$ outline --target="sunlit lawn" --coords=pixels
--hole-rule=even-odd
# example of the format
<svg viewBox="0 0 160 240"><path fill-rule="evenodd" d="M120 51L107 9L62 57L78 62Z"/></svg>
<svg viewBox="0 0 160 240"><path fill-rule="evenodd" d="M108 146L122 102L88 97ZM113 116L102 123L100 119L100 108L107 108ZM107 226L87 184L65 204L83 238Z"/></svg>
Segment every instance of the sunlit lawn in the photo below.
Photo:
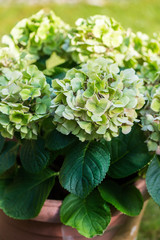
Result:
<svg viewBox="0 0 160 240"><path fill-rule="evenodd" d="M7 7L0 6L0 36L3 34L8 33L11 28L13 27L16 22L22 18L29 16L37 11L42 8L49 8L51 9L64 20L69 23L73 25L75 20L79 17L86 17L90 15L98 14L102 14L114 17L116 19L121 22L124 27L130 27L136 31L141 31L150 34L156 31L160 31L160 0L122 0L115 0L109 3L105 7L90 6L86 6L85 4L75 5L59 5L55 4L42 6L27 6L21 5L19 6L15 5Z"/></svg>
<svg viewBox="0 0 160 240"><path fill-rule="evenodd" d="M53 4L49 6L31 6L17 5L5 7L0 6L0 37L4 34L9 33L9 32L16 22L25 17L29 16L42 8L50 8L65 21L73 25L75 20L79 17L86 17L90 15L98 14L102 14L114 17L116 19L121 22L124 27L131 27L135 31L140 31L145 32L151 35L153 32L160 31L160 0L126 0L120 1L116 0L111 3L108 3L105 7L89 6L84 5L86 4L76 5L59 5ZM144 215L141 226L138 240L160 240L160 209L151 201L150 201Z"/></svg>
<svg viewBox="0 0 160 240"><path fill-rule="evenodd" d="M160 240L160 208L151 200L150 200L145 211L145 213L141 223L138 240Z"/></svg>

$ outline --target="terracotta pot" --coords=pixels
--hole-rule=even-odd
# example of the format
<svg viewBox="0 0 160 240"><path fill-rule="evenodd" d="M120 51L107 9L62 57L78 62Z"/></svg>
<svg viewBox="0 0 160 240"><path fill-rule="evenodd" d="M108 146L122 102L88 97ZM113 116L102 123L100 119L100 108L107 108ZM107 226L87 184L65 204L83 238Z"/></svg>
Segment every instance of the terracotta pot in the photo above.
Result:
<svg viewBox="0 0 160 240"><path fill-rule="evenodd" d="M60 223L59 210L62 202L53 200L46 200L44 205L39 215L35 219L27 220L15 220L7 216L0 210L0 240L60 240L83 240L87 239L79 234L76 230L70 227L64 225ZM119 212L115 210L112 211L112 217L111 222L106 230L102 236L95 237L94 240L135 240L136 238L139 226L143 214L144 208L141 213L138 217L130 217L126 216ZM147 194L145 182L146 181L142 180L135 183L140 190L145 200L146 200L148 196Z"/></svg>

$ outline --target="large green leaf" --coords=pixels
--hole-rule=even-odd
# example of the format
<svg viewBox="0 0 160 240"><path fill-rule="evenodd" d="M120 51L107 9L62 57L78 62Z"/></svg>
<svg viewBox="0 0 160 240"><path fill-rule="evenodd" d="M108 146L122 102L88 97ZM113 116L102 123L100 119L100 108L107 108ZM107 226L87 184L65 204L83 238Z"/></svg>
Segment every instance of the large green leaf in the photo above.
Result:
<svg viewBox="0 0 160 240"><path fill-rule="evenodd" d="M3 197L3 202L1 203L3 211L9 216L13 218L20 219L29 219L34 217L38 215L40 211L54 184L55 179L54 176L54 172L48 169L43 170L41 173L32 175L26 172L22 169L20 169L15 177L14 181L7 187L6 188Z"/></svg>
<svg viewBox="0 0 160 240"><path fill-rule="evenodd" d="M109 167L110 163L110 155L108 149L104 147L104 145L98 142L94 142L86 143L78 142L67 155L65 160L60 171L60 182L64 188L68 190L70 192L77 195L78 196L83 198L85 197L104 179Z"/></svg>
<svg viewBox="0 0 160 240"><path fill-rule="evenodd" d="M111 165L108 174L113 178L123 178L128 176L136 172L141 169L150 161L152 156L148 151L145 141L146 140L144 134L139 126L134 126L129 134L125 135L121 133L119 137L115 138L110 142L105 143L110 150L111 154Z"/></svg>
<svg viewBox="0 0 160 240"><path fill-rule="evenodd" d="M49 150L54 151L56 151L64 148L70 145L78 139L73 135L69 134L71 135L64 135L57 131L58 130L53 130L53 131L49 133L46 139L46 146Z"/></svg>
<svg viewBox="0 0 160 240"><path fill-rule="evenodd" d="M99 190L101 195L104 200L111 204L120 211L127 215L131 216L135 216L139 214L143 206L143 200L142 196L140 192L137 188L132 185L127 185L121 186L111 180L106 180L99 186Z"/></svg>
<svg viewBox="0 0 160 240"><path fill-rule="evenodd" d="M5 141L5 140L1 135L0 133L0 153L2 151Z"/></svg>
<svg viewBox="0 0 160 240"><path fill-rule="evenodd" d="M25 140L21 148L20 154L20 158L23 166L25 170L31 173L37 173L39 172L46 167L49 161L49 153L45 148L45 144L43 139L40 139L36 140Z"/></svg>
<svg viewBox="0 0 160 240"><path fill-rule="evenodd" d="M2 208L3 199L5 190L10 183L11 183L12 179L8 179L10 178L6 179L0 179L0 208Z"/></svg>
<svg viewBox="0 0 160 240"><path fill-rule="evenodd" d="M77 229L80 234L83 235L88 238L91 238L97 235L101 235L107 227L110 221L111 217L110 210L108 206L102 198L97 190L96 190L90 194L86 199L82 199L72 194L68 195L63 202L60 212L61 220L64 224L72 227Z"/></svg>
<svg viewBox="0 0 160 240"><path fill-rule="evenodd" d="M0 174L1 174L8 170L9 169L15 164L17 155L17 151L18 147L16 142L6 142L2 152L1 151L0 158Z"/></svg>
<svg viewBox="0 0 160 240"><path fill-rule="evenodd" d="M160 155L159 157L158 155L154 157L148 169L146 176L146 182L148 191L151 196L156 203L160 206Z"/></svg>

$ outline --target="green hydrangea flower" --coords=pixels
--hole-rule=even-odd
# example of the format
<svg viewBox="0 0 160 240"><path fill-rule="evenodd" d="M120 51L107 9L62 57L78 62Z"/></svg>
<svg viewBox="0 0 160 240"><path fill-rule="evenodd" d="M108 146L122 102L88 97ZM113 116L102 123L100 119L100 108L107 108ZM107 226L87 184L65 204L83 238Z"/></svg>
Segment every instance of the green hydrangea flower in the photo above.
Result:
<svg viewBox="0 0 160 240"><path fill-rule="evenodd" d="M17 24L11 31L11 36L13 39L16 45L23 49L27 49L28 52L39 57L43 55L51 55L54 51L61 55L62 51L61 45L63 44L69 28L70 27L66 24L58 17L51 11L50 13L46 13L42 10L36 14L28 18L26 18L17 23Z"/></svg>
<svg viewBox="0 0 160 240"><path fill-rule="evenodd" d="M145 107L141 112L142 116L141 118L142 128L143 131L146 131L148 137L147 142L148 147L149 151L156 151L158 155L159 153L160 155L160 84L157 85L153 86L152 87L152 88L148 90L148 102Z"/></svg>
<svg viewBox="0 0 160 240"><path fill-rule="evenodd" d="M35 56L30 54L26 51L21 51L21 49L17 46L15 44L13 40L10 36L4 35L2 38L2 42L4 45L8 45L5 47L1 47L0 50L0 67L6 67L15 70L22 70L26 68L26 66L27 66L37 61L38 58Z"/></svg>
<svg viewBox="0 0 160 240"><path fill-rule="evenodd" d="M157 77L158 68L160 71L160 58L158 54L160 53L160 42L155 35L152 39L146 34L140 33L142 32L133 33L130 29L126 30L117 22L112 18L107 17L102 15L96 15L90 17L86 19L78 19L76 23L76 28L72 29L68 38L63 46L64 49L73 60L78 64L87 62L90 59L96 59L97 57L101 57L110 58L116 62L119 67L126 68L134 68L139 76L147 82L154 82Z"/></svg>
<svg viewBox="0 0 160 240"><path fill-rule="evenodd" d="M52 106L54 113L53 123L57 126L57 130L66 135L71 133L77 136L81 141L104 138L108 141L113 137L118 136L120 127L122 131L125 134L129 133L134 121L137 121L137 116L136 109L140 109L144 104L144 99L142 94L139 91L143 81L138 78L133 69L127 69L121 72L116 64L110 62L104 58L99 58L85 64L79 69L72 69L67 72L66 77L62 80L55 79L52 83L53 88L56 95L52 102Z"/></svg>
<svg viewBox="0 0 160 240"><path fill-rule="evenodd" d="M65 43L63 47L67 52L71 53L73 60L78 63L86 62L89 59L107 55L107 52L120 47L123 41L124 35L125 33L122 27L112 18L111 18L101 15L90 16L87 20L81 18L77 20L76 24L76 28L73 28L69 36L69 45L68 47L68 42Z"/></svg>
<svg viewBox="0 0 160 240"><path fill-rule="evenodd" d="M35 139L38 133L40 120L48 115L50 111L51 100L50 93L50 86L47 84L46 79L42 72L38 70L37 66L31 65L22 71L12 70L6 67L1 67L0 70L0 129L2 136L7 137L12 139L16 132L20 132L22 138L31 139Z"/></svg>
<svg viewBox="0 0 160 240"><path fill-rule="evenodd" d="M156 91L154 95L153 94L153 98L151 104L151 108L154 112L159 113L160 113L160 85L157 90L156 88Z"/></svg>
<svg viewBox="0 0 160 240"><path fill-rule="evenodd" d="M140 52L141 57L142 58L138 59L138 69L139 67L141 77L145 80L146 85L155 83L159 77L160 69L160 41L158 41L158 39L155 34L154 34L153 38L151 38L146 35L145 39L141 40L141 44L137 45L139 46L137 50L138 51Z"/></svg>
<svg viewBox="0 0 160 240"><path fill-rule="evenodd" d="M11 67L9 68L16 67L14 66L18 64L17 63L19 60L19 56L18 52L15 53L14 51L10 51L10 48L6 47L2 48L0 48L0 67Z"/></svg>

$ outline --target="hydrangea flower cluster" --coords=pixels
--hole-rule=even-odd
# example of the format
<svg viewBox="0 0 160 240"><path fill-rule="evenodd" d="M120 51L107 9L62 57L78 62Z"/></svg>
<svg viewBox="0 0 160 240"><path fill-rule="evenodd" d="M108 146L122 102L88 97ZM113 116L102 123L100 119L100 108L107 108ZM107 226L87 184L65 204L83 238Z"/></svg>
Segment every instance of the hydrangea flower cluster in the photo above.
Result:
<svg viewBox="0 0 160 240"><path fill-rule="evenodd" d="M158 41L157 36L151 38L146 34L140 32L134 33L130 30L126 30L122 28L120 24L113 19L108 17L99 15L95 15L90 17L86 19L79 18L76 23L76 28L72 29L67 43L62 46L71 55L73 60L77 63L82 63L87 62L88 59L96 58L100 56L113 59L120 67L130 68L134 68L140 76L148 81L152 82L156 79L157 75L157 71L160 70L160 57L157 55L160 51L160 41Z"/></svg>
<svg viewBox="0 0 160 240"><path fill-rule="evenodd" d="M130 131L134 121L138 121L136 110L141 109L144 104L144 98L147 102L141 113L142 130L146 131L148 138L148 144L149 150L157 150L160 144L159 135L159 120L160 116L159 101L160 47L160 39L159 35L155 35L151 38L147 35L140 32L134 33L130 30L126 30L117 22L113 19L105 16L96 15L85 19L78 19L76 23L76 28L71 28L66 24L52 12L48 13L41 11L36 14L19 22L12 30L10 36L4 36L2 41L8 46L0 48L0 129L3 136L12 138L16 132L20 132L22 138L36 138L38 131L38 123L45 117L53 113L53 122L59 131L65 134L71 133L77 136L81 141L104 138L108 140L119 135L119 128L124 134ZM55 97L51 104L52 89L47 83L44 75L33 63L38 66L40 60L47 55L50 56L53 52L73 60L69 66L81 64L79 68L70 69L63 80L57 79L53 81L53 85ZM61 70L51 69L50 82L52 78L52 72L61 76ZM126 69L121 72L119 68Z"/></svg>
<svg viewBox="0 0 160 240"><path fill-rule="evenodd" d="M2 38L2 44L4 44L7 46L5 47L1 47L0 50L0 67L5 67L9 68L13 70L22 70L26 68L26 66L27 66L37 61L39 59L31 54L24 50L22 52L19 47L16 45L11 37L7 35L4 35Z"/></svg>
<svg viewBox="0 0 160 240"><path fill-rule="evenodd" d="M159 84L155 86L154 86L148 99L148 102L144 109L141 111L142 115L141 119L142 125L142 130L146 131L148 136L147 142L149 151L156 151L158 155L159 153L160 155L160 86Z"/></svg>
<svg viewBox="0 0 160 240"><path fill-rule="evenodd" d="M42 72L38 70L37 66L31 65L24 70L20 71L16 70L12 70L6 67L1 67L0 70L0 129L2 136L9 138L13 138L16 132L20 132L21 138L32 139L36 138L38 134L39 123L42 118L46 117L50 110L51 99L50 94L50 86L47 84L46 79Z"/></svg>
<svg viewBox="0 0 160 240"><path fill-rule="evenodd" d="M61 46L63 43L69 29L69 26L66 24L58 17L51 11L47 14L42 10L36 14L30 17L31 18L26 18L17 23L17 25L13 28L11 32L11 36L14 41L16 45L23 49L27 49L28 52L38 57L40 57L44 55L51 55L53 51L57 52L57 53L61 54L62 50Z"/></svg>
<svg viewBox="0 0 160 240"><path fill-rule="evenodd" d="M116 64L110 63L106 58L98 58L98 59L90 61L79 69L72 69L67 72L66 77L62 80L54 79L52 84L56 97L53 99L52 106L54 110L54 116L53 123L57 126L57 130L66 135L70 133L76 135L81 141L105 138L108 142L113 137L119 136L119 129L122 128L122 132L125 134L129 133L134 121L137 121L137 116L136 109L142 108L144 104L144 100L143 95L138 91L142 84L142 80L140 80L133 69L127 69L121 72Z"/></svg>
<svg viewBox="0 0 160 240"><path fill-rule="evenodd" d="M19 59L19 55L18 57L16 57L13 51L12 53L8 47L3 47L5 48L0 48L0 67L4 66L7 67L12 67L12 66L14 67L17 63L17 58Z"/></svg>
<svg viewBox="0 0 160 240"><path fill-rule="evenodd" d="M145 34L139 33L142 39L140 43L139 39L137 44L137 40L136 43L135 48L137 48L137 50L140 54L141 56L138 60L137 58L138 65L137 69L140 70L140 74L146 83L146 85L150 84L154 84L154 83L157 79L159 77L160 65L160 54L159 56L160 50L160 42L157 38L156 35L152 38L151 38ZM138 44L139 42L139 46ZM138 45L138 49L137 47Z"/></svg>
<svg viewBox="0 0 160 240"><path fill-rule="evenodd" d="M107 17L102 15L96 15L90 17L86 19L81 18L76 21L76 28L73 28L69 36L69 41L70 39L69 45L66 45L69 43L64 44L64 48L67 52L71 53L73 60L78 63L86 62L88 59L95 58L102 56L107 56L108 52L109 52L120 47L122 43L125 36L125 32L119 23L117 22L112 18Z"/></svg>

